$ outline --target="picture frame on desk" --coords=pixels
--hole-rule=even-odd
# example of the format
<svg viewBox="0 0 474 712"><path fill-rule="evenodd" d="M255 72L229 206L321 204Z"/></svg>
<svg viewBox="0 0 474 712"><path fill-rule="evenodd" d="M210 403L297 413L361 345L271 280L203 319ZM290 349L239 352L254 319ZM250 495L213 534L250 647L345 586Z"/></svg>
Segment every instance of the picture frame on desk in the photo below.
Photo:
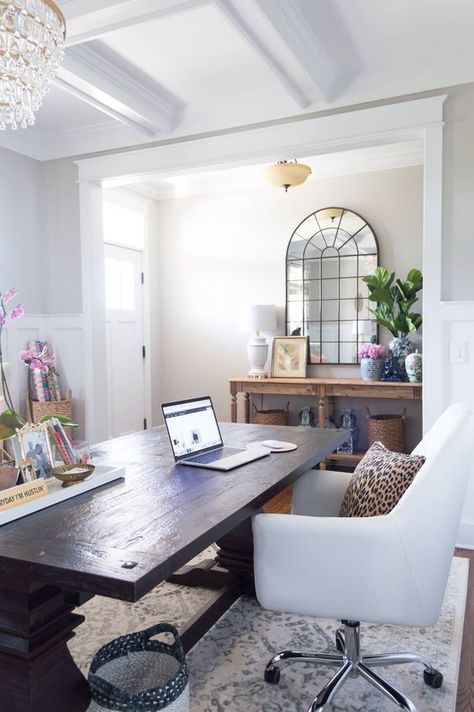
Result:
<svg viewBox="0 0 474 712"><path fill-rule="evenodd" d="M17 431L17 435L19 443L22 462L30 458L33 460L37 478L47 478L52 476L53 460L50 440L49 437L48 427L45 423L41 424L34 424L28 423Z"/></svg>
<svg viewBox="0 0 474 712"><path fill-rule="evenodd" d="M35 481L37 479L35 463L31 457L20 462L19 467L21 475L21 479L20 484L24 484Z"/></svg>
<svg viewBox="0 0 474 712"><path fill-rule="evenodd" d="M273 338L272 351L271 376L278 378L305 378L306 376L309 348L309 340L308 336L278 336Z"/></svg>

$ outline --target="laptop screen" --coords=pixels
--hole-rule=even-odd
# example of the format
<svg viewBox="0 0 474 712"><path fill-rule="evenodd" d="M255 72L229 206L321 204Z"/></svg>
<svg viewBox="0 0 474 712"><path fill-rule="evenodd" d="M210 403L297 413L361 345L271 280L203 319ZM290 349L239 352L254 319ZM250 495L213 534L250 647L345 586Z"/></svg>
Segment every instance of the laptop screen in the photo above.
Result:
<svg viewBox="0 0 474 712"><path fill-rule="evenodd" d="M172 403L162 404L162 411L170 439L174 455L177 460L220 447L223 444L210 396Z"/></svg>

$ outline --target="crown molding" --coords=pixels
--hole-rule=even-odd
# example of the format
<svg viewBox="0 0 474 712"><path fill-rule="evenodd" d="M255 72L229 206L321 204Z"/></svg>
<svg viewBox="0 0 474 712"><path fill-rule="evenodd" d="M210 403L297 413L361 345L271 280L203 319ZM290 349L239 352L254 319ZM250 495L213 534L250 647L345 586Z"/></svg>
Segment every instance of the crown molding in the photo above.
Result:
<svg viewBox="0 0 474 712"><path fill-rule="evenodd" d="M36 128L0 133L0 145L31 158L42 161L94 153L144 145L150 143L150 136L136 127L129 120L126 124L108 107L102 106L100 111L112 117L86 126L47 131ZM161 140L175 141L183 136L213 131L235 130L236 125L266 121L269 115L273 118L284 118L290 113L292 104L282 93L277 87L259 92L255 92L189 107L183 113L178 133L162 135ZM57 85L69 92L68 85L62 86L61 80L56 80ZM83 97L91 105L96 105L91 98ZM78 89L71 92L77 97Z"/></svg>
<svg viewBox="0 0 474 712"><path fill-rule="evenodd" d="M176 97L156 84L152 87L144 82L132 65L125 61L99 42L95 41L86 45L67 49L64 62L60 68L55 83L103 112L151 137L160 132L171 132L177 124L184 106Z"/></svg>
<svg viewBox="0 0 474 712"><path fill-rule="evenodd" d="M309 76L316 90L325 101L331 102L348 86L361 69L361 61L345 27L343 18L333 3L302 3L295 0L253 0L280 36ZM335 28L337 28L337 44L333 41Z"/></svg>

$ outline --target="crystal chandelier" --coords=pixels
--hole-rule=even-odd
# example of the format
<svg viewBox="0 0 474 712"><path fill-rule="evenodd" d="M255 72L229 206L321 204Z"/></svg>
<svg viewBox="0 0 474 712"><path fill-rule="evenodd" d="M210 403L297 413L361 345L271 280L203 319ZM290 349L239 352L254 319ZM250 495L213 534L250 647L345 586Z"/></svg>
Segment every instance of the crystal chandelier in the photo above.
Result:
<svg viewBox="0 0 474 712"><path fill-rule="evenodd" d="M53 79L63 58L66 26L63 14L52 0L0 0L0 130L30 127L35 123L35 113L39 109Z"/></svg>

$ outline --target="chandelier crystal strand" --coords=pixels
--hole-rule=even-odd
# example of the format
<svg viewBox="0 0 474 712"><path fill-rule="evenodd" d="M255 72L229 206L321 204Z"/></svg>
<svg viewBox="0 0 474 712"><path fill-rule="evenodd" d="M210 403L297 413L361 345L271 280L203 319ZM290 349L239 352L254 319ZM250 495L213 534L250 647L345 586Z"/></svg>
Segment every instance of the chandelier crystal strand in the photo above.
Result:
<svg viewBox="0 0 474 712"><path fill-rule="evenodd" d="M39 109L63 58L66 27L62 13L52 0L0 0L0 130L23 128L35 124L35 114Z"/></svg>

